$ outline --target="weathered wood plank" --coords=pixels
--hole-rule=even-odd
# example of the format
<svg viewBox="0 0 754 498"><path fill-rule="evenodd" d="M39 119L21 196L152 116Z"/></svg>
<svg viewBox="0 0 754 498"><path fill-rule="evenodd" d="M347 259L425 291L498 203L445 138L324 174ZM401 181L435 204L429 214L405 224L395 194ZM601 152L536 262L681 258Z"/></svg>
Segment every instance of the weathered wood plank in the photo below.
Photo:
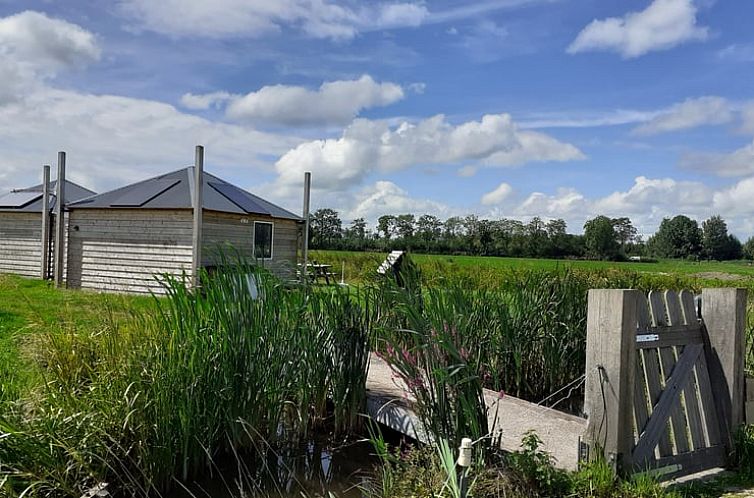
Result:
<svg viewBox="0 0 754 498"><path fill-rule="evenodd" d="M642 297L640 291L593 289L588 294L586 369L585 392L585 411L588 417L588 424L585 436L587 443L594 448L600 447L606 454L614 456L613 461L618 471L631 469L631 450L634 445L633 429L634 423L634 401L636 366L636 354L637 306Z"/></svg>
<svg viewBox="0 0 754 498"><path fill-rule="evenodd" d="M659 356L659 352L657 348L649 348L647 349L642 349L640 353L643 358L643 364L644 366L650 405L653 411L659 400L662 392L662 373L660 367ZM640 330L645 330L651 327L653 323L649 307L648 299L642 296L638 310L638 325ZM661 436L658 445L659 456L665 456L673 454L670 438L670 431L666 429Z"/></svg>
<svg viewBox="0 0 754 498"><path fill-rule="evenodd" d="M699 323L696 306L695 305L694 296L692 292L686 289L685 289L680 292L680 297L684 320L684 323L688 325L698 325Z"/></svg>
<svg viewBox="0 0 754 498"><path fill-rule="evenodd" d="M679 395L685 383L688 382L689 374L703 350L702 345L689 345L684 350L675 367L648 423L645 432L641 435L633 453L633 460L635 464L641 467L645 462L653 458L654 449L657 445L666 427L667 420L671 413L673 406L677 403Z"/></svg>

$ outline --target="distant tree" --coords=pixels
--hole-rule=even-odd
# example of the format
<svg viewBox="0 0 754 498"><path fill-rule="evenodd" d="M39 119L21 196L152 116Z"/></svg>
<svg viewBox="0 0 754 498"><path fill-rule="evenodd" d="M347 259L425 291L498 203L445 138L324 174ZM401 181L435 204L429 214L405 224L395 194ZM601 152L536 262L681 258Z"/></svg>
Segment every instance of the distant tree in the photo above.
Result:
<svg viewBox="0 0 754 498"><path fill-rule="evenodd" d="M697 222L683 215L679 215L672 218L664 218L661 223L657 231L647 242L648 250L655 256L667 258L696 258L700 256L702 245L702 233Z"/></svg>
<svg viewBox="0 0 754 498"><path fill-rule="evenodd" d="M364 218L355 218L351 223L349 230L349 235L354 238L358 239L362 239L366 238L367 225Z"/></svg>
<svg viewBox="0 0 754 498"><path fill-rule="evenodd" d="M750 260L754 260L754 236L752 236L743 244L742 249L742 256L746 259Z"/></svg>
<svg viewBox="0 0 754 498"><path fill-rule="evenodd" d="M342 222L337 211L329 208L321 208L314 212L311 217L310 228L311 226L311 244L313 248L322 248L331 247L334 241L342 236Z"/></svg>
<svg viewBox="0 0 754 498"><path fill-rule="evenodd" d="M616 235L613 223L611 219L605 216L597 216L597 217L587 221L584 226L584 241L588 256L599 259L614 259L618 256L619 245L616 239Z"/></svg>
<svg viewBox="0 0 754 498"><path fill-rule="evenodd" d="M554 219L547 222L546 226L547 236L550 238L554 238L566 235L567 225L564 219Z"/></svg>
<svg viewBox="0 0 754 498"><path fill-rule="evenodd" d="M429 252L430 248L433 243L437 243L442 233L442 223L435 215L425 214L418 218L416 225L416 234L424 243L425 250Z"/></svg>
<svg viewBox="0 0 754 498"><path fill-rule="evenodd" d="M728 237L727 260L735 260L743 258L743 246L740 241L735 235L729 234Z"/></svg>
<svg viewBox="0 0 754 498"><path fill-rule="evenodd" d="M393 234L395 229L395 216L389 215L383 215L378 218L377 231L378 235L381 234L384 238L389 240Z"/></svg>
<svg viewBox="0 0 754 498"><path fill-rule="evenodd" d="M395 217L395 225L397 233L400 237L406 239L410 238L414 236L415 226L415 216L412 214L403 214Z"/></svg>
<svg viewBox="0 0 754 498"><path fill-rule="evenodd" d="M463 218L456 216L447 219L444 223L444 237L449 238L457 237L463 234Z"/></svg>
<svg viewBox="0 0 754 498"><path fill-rule="evenodd" d="M547 255L549 251L549 243L545 224L540 217L533 217L526 226L526 230L528 241L528 254L534 256L540 256Z"/></svg>
<svg viewBox="0 0 754 498"><path fill-rule="evenodd" d="M702 242L703 254L707 259L722 260L739 259L742 250L740 242L733 236L728 234L727 224L719 215L715 215L702 223Z"/></svg>
<svg viewBox="0 0 754 498"><path fill-rule="evenodd" d="M549 245L547 255L554 257L560 257L569 253L569 243L567 231L567 223L562 219L555 219L547 222L546 229Z"/></svg>
<svg viewBox="0 0 754 498"><path fill-rule="evenodd" d="M616 235L617 240L624 252L627 244L634 242L638 234L638 230L633 225L631 221L628 217L621 217L612 219Z"/></svg>

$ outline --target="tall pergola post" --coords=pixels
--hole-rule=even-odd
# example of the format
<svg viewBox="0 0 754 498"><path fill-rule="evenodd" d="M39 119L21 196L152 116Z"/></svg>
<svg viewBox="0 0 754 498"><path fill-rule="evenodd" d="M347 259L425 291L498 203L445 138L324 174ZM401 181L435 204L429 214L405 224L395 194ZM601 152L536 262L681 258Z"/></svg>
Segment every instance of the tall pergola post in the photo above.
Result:
<svg viewBox="0 0 754 498"><path fill-rule="evenodd" d="M55 224L55 235L54 246L55 250L54 261L54 280L56 288L64 285L65 247L65 185L66 153L61 150L58 154L58 173L56 183Z"/></svg>
<svg viewBox="0 0 754 498"><path fill-rule="evenodd" d="M302 280L304 284L308 283L308 261L309 239L310 211L311 172L306 172L304 178L304 193L303 210L304 226L302 254L303 258L303 265L301 269Z"/></svg>
<svg viewBox="0 0 754 498"><path fill-rule="evenodd" d="M194 186L192 203L193 207L192 255L192 264L191 273L193 286L197 288L200 284L200 273L202 265L202 239L203 217L203 179L204 157L204 147L198 144L195 149L194 180Z"/></svg>
<svg viewBox="0 0 754 498"><path fill-rule="evenodd" d="M50 166L44 164L42 178L42 204L41 237L40 236L41 245L40 278L44 280L49 276L49 260L50 238L50 215L49 211L50 189Z"/></svg>

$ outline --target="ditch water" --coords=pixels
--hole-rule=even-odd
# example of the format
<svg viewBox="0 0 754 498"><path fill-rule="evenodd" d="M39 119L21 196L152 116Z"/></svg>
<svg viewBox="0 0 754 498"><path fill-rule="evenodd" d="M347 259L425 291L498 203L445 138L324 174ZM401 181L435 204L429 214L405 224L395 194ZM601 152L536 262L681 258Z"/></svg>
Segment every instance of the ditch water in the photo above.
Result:
<svg viewBox="0 0 754 498"><path fill-rule="evenodd" d="M263 458L256 456L228 458L218 464L214 475L206 475L185 485L187 489L166 495L172 498L259 498L265 497L300 498L329 497L331 492L339 498L363 498L362 490L374 476L379 460L370 441L361 437L335 441L323 435L297 446L277 451L268 450ZM388 434L387 439L399 441L397 434Z"/></svg>

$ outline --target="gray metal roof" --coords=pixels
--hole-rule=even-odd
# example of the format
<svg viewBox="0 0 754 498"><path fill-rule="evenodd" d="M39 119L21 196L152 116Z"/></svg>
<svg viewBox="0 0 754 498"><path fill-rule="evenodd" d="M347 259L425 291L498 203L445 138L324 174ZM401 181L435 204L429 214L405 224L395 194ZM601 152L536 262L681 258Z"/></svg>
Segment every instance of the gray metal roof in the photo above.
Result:
<svg viewBox="0 0 754 498"><path fill-rule="evenodd" d="M31 187L20 189L15 189L0 195L0 212L42 212L42 183ZM94 195L95 192L70 181L65 180L65 203L66 205L78 200ZM55 190L58 180L50 181L50 210L54 209L56 204L56 199Z"/></svg>
<svg viewBox="0 0 754 498"><path fill-rule="evenodd" d="M69 205L70 209L106 208L119 209L193 209L194 166L185 168L110 191L83 199ZM210 174L205 171L203 181L203 195L204 209L237 214L258 214L301 221L299 216Z"/></svg>

